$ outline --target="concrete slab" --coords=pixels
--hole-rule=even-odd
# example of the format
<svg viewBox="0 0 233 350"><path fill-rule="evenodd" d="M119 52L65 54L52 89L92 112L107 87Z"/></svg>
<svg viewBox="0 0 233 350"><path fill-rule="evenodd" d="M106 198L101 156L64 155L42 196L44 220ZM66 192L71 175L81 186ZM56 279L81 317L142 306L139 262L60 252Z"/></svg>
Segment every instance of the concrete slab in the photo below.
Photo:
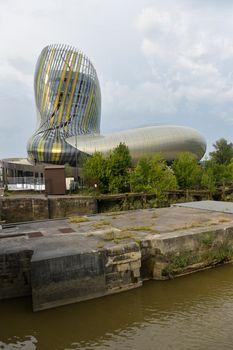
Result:
<svg viewBox="0 0 233 350"><path fill-rule="evenodd" d="M74 217L73 220L66 219L62 220L52 220L26 223L3 229L0 229L0 252L5 249L5 246L12 247L20 245L30 247L30 249L43 251L56 250L56 245L65 249L71 245L82 248L86 247L85 251L107 246L111 246L122 241L134 241L148 236L176 232L188 229L190 230L199 227L208 227L224 223L233 223L233 203L208 201L201 202L181 203L170 208L148 209L106 213L81 217ZM34 236L33 232L41 232L40 237L28 238Z"/></svg>
<svg viewBox="0 0 233 350"><path fill-rule="evenodd" d="M189 272L189 268L193 271L217 264L219 260L209 261L204 261L204 253L208 253L208 249L215 249L221 246L222 242L228 242L230 248L226 251L233 254L233 213L225 208L231 209L228 203L206 202L184 203L190 207L181 205L168 208L137 210L107 213L82 217L78 216L63 220L43 221L26 223L0 230L0 299L25 295L32 293L34 310L39 310L136 288L142 286L142 279L154 278L158 279L169 278L170 274L178 275ZM211 256L217 257L216 250ZM186 255L180 256L181 252Z"/></svg>
<svg viewBox="0 0 233 350"><path fill-rule="evenodd" d="M185 203L181 203L173 204L172 207L182 207L189 208L206 210L213 211L221 212L226 213L233 213L233 204L232 202L216 201L207 200L205 201L191 202Z"/></svg>

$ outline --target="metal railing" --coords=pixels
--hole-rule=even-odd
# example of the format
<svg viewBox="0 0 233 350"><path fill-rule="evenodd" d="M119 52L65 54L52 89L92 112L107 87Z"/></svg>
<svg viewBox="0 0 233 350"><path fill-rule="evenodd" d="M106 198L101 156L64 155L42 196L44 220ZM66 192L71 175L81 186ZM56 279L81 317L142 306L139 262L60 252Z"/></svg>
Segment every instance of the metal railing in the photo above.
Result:
<svg viewBox="0 0 233 350"><path fill-rule="evenodd" d="M44 178L28 177L8 177L7 180L7 186L9 190L28 190L41 191L45 190L45 187Z"/></svg>

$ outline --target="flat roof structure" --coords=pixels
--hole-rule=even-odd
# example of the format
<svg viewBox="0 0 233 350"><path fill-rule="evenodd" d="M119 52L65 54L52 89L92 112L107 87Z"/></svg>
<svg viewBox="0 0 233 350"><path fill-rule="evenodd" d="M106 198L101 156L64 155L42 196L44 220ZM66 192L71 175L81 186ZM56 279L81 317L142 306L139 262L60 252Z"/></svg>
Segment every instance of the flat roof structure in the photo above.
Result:
<svg viewBox="0 0 233 350"><path fill-rule="evenodd" d="M231 202L218 201L204 200L206 201L191 202L185 203L181 203L173 204L172 207L180 207L187 208L204 210L220 212L225 213L233 214L233 203Z"/></svg>

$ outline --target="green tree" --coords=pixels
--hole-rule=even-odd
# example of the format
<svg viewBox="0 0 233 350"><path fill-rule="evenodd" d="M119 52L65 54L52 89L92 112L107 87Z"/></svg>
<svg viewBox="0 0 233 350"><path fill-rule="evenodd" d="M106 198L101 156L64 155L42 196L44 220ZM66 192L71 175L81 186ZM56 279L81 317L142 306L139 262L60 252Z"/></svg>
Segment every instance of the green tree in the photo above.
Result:
<svg viewBox="0 0 233 350"><path fill-rule="evenodd" d="M130 177L130 186L132 191L135 192L150 192L151 189L149 183L149 179L151 168L151 158L145 156L141 158L140 158L137 164L135 169L131 172Z"/></svg>
<svg viewBox="0 0 233 350"><path fill-rule="evenodd" d="M157 202L161 202L167 199L166 191L177 188L177 182L172 170L172 169L167 166L165 160L163 160L159 154L158 154L151 158L145 156L139 160L135 169L131 174L130 178L130 182L132 191L137 192L151 192L156 193Z"/></svg>
<svg viewBox="0 0 233 350"><path fill-rule="evenodd" d="M197 162L196 158L193 154L188 152L183 152L185 153L181 153L179 157L175 160L174 161L172 165L172 168L176 177L179 187L184 188L194 188L199 187L201 180L201 169Z"/></svg>
<svg viewBox="0 0 233 350"><path fill-rule="evenodd" d="M227 183L228 182L232 182L233 180L233 158L229 164L221 164L216 161L217 160L211 159L209 160L204 161L203 165L202 178L201 183L203 187L208 189L211 193L214 193L217 187L222 187L223 191L225 190Z"/></svg>
<svg viewBox="0 0 233 350"><path fill-rule="evenodd" d="M107 171L108 164L107 159L103 157L103 155L99 152L95 152L93 156L89 157L84 164L84 175L87 182L90 186L94 187L96 183L97 187L97 188L100 192L104 193L108 192L109 182Z"/></svg>
<svg viewBox="0 0 233 350"><path fill-rule="evenodd" d="M129 178L130 170L132 167L132 161L128 147L124 143L120 143L110 154L107 160L107 173L109 181L109 191L112 193L117 193L126 192L129 188Z"/></svg>
<svg viewBox="0 0 233 350"><path fill-rule="evenodd" d="M218 140L217 140L215 144L213 144L213 146L215 149L215 151L209 153L212 160L219 164L229 164L231 161L233 157L233 145L232 143L228 143L226 139L222 138Z"/></svg>
<svg viewBox="0 0 233 350"><path fill-rule="evenodd" d="M201 186L203 188L209 190L212 195L216 190L217 181L216 176L216 162L215 162L211 160L205 160L203 163L202 167Z"/></svg>
<svg viewBox="0 0 233 350"><path fill-rule="evenodd" d="M63 166L65 166L65 177L72 177L73 175L73 168L68 164L70 163L67 163Z"/></svg>
<svg viewBox="0 0 233 350"><path fill-rule="evenodd" d="M163 160L159 154L156 154L151 160L151 167L149 175L149 186L151 187L151 191L155 193L159 203L167 199L167 196L165 192L169 190L176 189L177 187L177 181L172 169L168 167L164 159Z"/></svg>

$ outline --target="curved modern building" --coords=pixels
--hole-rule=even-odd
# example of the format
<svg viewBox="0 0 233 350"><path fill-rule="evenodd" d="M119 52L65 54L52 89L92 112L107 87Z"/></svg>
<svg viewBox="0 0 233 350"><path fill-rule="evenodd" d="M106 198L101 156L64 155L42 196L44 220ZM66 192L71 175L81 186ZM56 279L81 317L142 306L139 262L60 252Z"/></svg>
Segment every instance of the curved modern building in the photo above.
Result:
<svg viewBox="0 0 233 350"><path fill-rule="evenodd" d="M62 45L51 45L44 48L41 53L37 62L34 80L34 88L37 117L37 127L35 132L29 141L27 148L29 159L40 162L53 163L57 164L74 163L77 150L66 142L66 138L76 135L87 135L99 133L100 127L101 101L99 81L95 70L89 59L80 51L68 46Z"/></svg>
<svg viewBox="0 0 233 350"><path fill-rule="evenodd" d="M124 143L128 146L133 159L138 159L145 155L151 156L159 152L165 160L174 160L183 152L190 152L196 155L198 159L201 159L205 152L206 148L205 139L194 129L186 127L171 125L155 125L132 129L126 131L118 132L104 136L93 136L89 137L85 136L76 137L67 138L67 142L82 152L91 155L97 151L106 154L112 149L118 146L120 142Z"/></svg>
<svg viewBox="0 0 233 350"><path fill-rule="evenodd" d="M29 159L38 162L61 164L69 163L71 165L75 164L80 155L85 154L92 155L96 150L106 154L122 142L128 146L133 160L145 155L152 155L159 152L163 158L169 161L173 160L183 152L190 152L196 155L197 159L202 159L206 149L206 142L202 135L197 131L191 128L171 125L156 125L133 129L104 136L100 135L101 97L100 88L96 72L90 60L80 51L66 45L51 45L44 48L39 57L36 67L34 82L35 99L38 119L36 131L29 141L27 147Z"/></svg>

